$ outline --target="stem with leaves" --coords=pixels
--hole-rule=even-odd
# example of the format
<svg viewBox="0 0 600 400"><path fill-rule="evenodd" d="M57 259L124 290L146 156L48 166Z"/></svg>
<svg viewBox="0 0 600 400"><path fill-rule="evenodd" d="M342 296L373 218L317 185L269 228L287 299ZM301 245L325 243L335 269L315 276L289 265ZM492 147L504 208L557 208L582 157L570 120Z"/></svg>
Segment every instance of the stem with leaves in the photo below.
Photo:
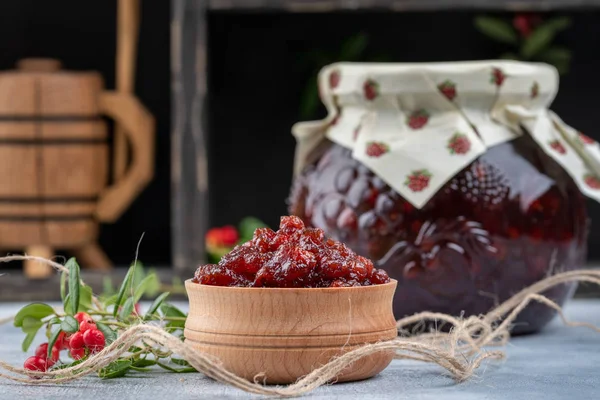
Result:
<svg viewBox="0 0 600 400"><path fill-rule="evenodd" d="M99 297L94 296L91 288L80 279L80 268L75 259L71 257L62 270L60 293L64 310L57 310L45 303L32 303L22 308L14 318L14 325L22 329L25 337L22 343L22 350L26 352L42 327L46 326L45 333L48 338L48 359L52 349L63 333L67 336L77 332L80 326L74 316L80 312L85 312L93 318L97 328L104 336L107 345L111 343L123 332L134 325L152 321L162 324L167 331L183 341L183 331L187 315L172 304L166 302L170 292L158 293L161 284L155 272L146 273L140 262L132 264L117 292L113 294L106 293ZM170 352L162 352L142 343L141 347L132 346L125 355L99 371L98 375L104 379L121 377L132 371L146 371L148 367L156 365L168 371L182 373L195 371L185 360L175 359ZM76 365L85 360L87 356L79 360L62 359L50 369L61 369ZM144 296L156 297L146 312L142 315L137 304Z"/></svg>

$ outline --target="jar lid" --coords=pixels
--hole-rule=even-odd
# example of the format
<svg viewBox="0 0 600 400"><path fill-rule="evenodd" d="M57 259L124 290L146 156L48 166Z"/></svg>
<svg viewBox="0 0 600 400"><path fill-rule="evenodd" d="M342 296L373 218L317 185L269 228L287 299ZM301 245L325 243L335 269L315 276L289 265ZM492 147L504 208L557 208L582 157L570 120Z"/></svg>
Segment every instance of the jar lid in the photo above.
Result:
<svg viewBox="0 0 600 400"><path fill-rule="evenodd" d="M295 172L300 172L311 150L326 138L352 150L352 157L363 163L416 207L421 208L449 180L492 146L529 133L542 149L569 173L584 194L600 201L600 146L594 141L567 125L548 108L557 94L559 77L556 69L549 64L499 60L485 61L434 63L338 63L324 67L319 74L319 94L329 113L325 120L298 123L291 129L297 140Z"/></svg>

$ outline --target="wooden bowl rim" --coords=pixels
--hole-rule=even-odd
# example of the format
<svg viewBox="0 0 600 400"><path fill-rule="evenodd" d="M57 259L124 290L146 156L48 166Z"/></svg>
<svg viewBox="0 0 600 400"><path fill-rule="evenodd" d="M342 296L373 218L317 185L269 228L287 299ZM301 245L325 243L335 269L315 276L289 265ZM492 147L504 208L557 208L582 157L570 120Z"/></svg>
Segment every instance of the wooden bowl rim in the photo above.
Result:
<svg viewBox="0 0 600 400"><path fill-rule="evenodd" d="M251 291L258 294L271 293L279 292L280 293L306 293L313 292L325 293L332 292L365 291L369 290L373 291L394 288L397 286L397 280L390 278L390 282L383 284L365 286L345 287L334 287L312 288L284 288L262 287L247 287L227 286L205 285L192 282L192 278L185 280L186 291L190 290L196 292L203 290L223 290L232 292Z"/></svg>

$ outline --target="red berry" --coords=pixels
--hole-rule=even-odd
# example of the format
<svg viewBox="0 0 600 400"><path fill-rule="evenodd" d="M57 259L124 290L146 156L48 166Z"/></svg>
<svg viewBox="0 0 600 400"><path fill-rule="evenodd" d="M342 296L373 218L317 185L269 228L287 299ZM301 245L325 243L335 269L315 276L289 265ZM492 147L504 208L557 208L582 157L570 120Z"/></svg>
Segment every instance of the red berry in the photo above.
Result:
<svg viewBox="0 0 600 400"><path fill-rule="evenodd" d="M71 349L69 353L70 353L71 358L75 359L73 360L78 360L82 359L85 355L85 349L83 348L80 348L76 349Z"/></svg>
<svg viewBox="0 0 600 400"><path fill-rule="evenodd" d="M97 329L95 322L91 319L87 320L84 320L80 325L79 332L83 333L91 329Z"/></svg>
<svg viewBox="0 0 600 400"><path fill-rule="evenodd" d="M68 346L69 338L67 338L66 333L67 332L62 331L59 335L56 341L55 346L59 351L67 348Z"/></svg>
<svg viewBox="0 0 600 400"><path fill-rule="evenodd" d="M76 332L70 338L69 343L69 347L71 350L82 349L84 346L83 332Z"/></svg>
<svg viewBox="0 0 600 400"><path fill-rule="evenodd" d="M38 371L45 372L47 367L46 366L46 361L40 357L36 356L32 356L28 358L25 360L23 368L27 370L34 371Z"/></svg>
<svg viewBox="0 0 600 400"><path fill-rule="evenodd" d="M88 314L84 312L79 312L75 314L74 317L80 324L84 321L86 320L90 320L91 318L92 317Z"/></svg>
<svg viewBox="0 0 600 400"><path fill-rule="evenodd" d="M105 344L105 338L102 332L96 329L90 329L83 334L83 340L87 348L93 353L99 352L104 348Z"/></svg>
<svg viewBox="0 0 600 400"><path fill-rule="evenodd" d="M59 350L58 350L55 345L52 349L51 357L48 361L47 357L48 347L48 343L44 343L40 345L39 345L35 352L35 356L40 358L44 360L46 360L47 366L47 367L51 367L53 365L58 361L59 357Z"/></svg>

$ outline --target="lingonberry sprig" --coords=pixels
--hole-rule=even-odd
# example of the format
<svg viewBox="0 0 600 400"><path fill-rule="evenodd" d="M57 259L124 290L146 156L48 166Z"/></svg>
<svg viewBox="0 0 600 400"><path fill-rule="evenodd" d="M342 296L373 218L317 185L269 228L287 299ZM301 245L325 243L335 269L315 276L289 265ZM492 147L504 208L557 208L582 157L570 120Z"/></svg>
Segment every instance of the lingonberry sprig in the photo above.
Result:
<svg viewBox="0 0 600 400"><path fill-rule="evenodd" d="M129 327L143 322L156 321L162 324L169 332L183 340L183 331L187 315L173 305L166 302L169 292L158 294L160 283L155 273L146 273L141 263L136 262L129 269L117 293L106 292L100 297L94 296L92 289L80 279L80 268L73 257L65 265L67 271L62 273L60 292L64 310L58 310L45 303L32 303L22 308L14 318L14 325L21 328L26 335L22 344L22 350L26 353L40 330L44 325L48 341L36 347L35 354L24 361L24 368L33 371L45 371L56 370L75 365L101 351ZM173 358L170 352L161 351L143 343L128 349L128 353L99 371L99 376L106 379L123 376L130 371L145 371L149 366L157 365L171 372L195 372L185 360ZM140 309L139 301L144 297L157 297L145 313ZM60 356L64 350L69 359Z"/></svg>

